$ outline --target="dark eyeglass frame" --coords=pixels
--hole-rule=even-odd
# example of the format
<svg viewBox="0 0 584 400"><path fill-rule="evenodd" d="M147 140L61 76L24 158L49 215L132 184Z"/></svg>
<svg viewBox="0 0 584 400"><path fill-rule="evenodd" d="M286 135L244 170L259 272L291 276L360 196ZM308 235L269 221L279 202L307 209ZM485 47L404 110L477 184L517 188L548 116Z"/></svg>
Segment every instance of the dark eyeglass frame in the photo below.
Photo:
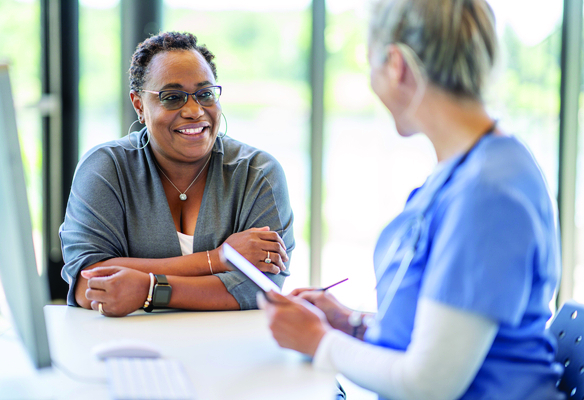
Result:
<svg viewBox="0 0 584 400"><path fill-rule="evenodd" d="M142 90L140 91L150 93L158 95L160 101L164 108L168 110L177 110L183 107L188 101L188 97L191 96L197 103L203 107L212 107L218 102L222 92L222 87L218 85L214 85L212 86L208 86L200 89L195 92L191 93L176 89L169 89L160 91ZM167 105L169 104L162 99L164 95L169 92L173 93L182 94L182 104L176 107ZM204 104L199 98L201 92L205 91L209 91L210 88L213 92L213 102L208 104Z"/></svg>

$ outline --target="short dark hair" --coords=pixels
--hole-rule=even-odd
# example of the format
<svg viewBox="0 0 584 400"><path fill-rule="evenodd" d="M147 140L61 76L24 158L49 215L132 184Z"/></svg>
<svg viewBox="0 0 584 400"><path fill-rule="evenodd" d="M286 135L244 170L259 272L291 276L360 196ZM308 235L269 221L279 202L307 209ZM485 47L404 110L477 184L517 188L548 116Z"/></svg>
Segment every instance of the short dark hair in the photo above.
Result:
<svg viewBox="0 0 584 400"><path fill-rule="evenodd" d="M159 53L166 51L177 50L195 50L203 56L209 65L215 79L217 79L217 71L213 59L216 57L209 51L205 45L198 45L196 36L187 32L162 32L145 40L138 45L132 57L131 65L129 71L130 89L136 91L142 90L148 65L154 56Z"/></svg>

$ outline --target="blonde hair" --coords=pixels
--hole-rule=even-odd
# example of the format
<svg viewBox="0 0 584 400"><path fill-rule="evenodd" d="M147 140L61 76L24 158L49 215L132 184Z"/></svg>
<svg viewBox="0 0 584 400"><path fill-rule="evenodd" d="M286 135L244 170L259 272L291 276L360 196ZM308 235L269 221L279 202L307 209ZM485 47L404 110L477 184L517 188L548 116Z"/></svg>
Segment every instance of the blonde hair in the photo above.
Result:
<svg viewBox="0 0 584 400"><path fill-rule="evenodd" d="M373 52L381 53L388 44L396 44L401 50L408 65L417 73L418 68L427 80L453 94L480 99L485 85L494 66L498 48L494 16L491 8L485 0L378 0L373 6L369 29L369 42Z"/></svg>

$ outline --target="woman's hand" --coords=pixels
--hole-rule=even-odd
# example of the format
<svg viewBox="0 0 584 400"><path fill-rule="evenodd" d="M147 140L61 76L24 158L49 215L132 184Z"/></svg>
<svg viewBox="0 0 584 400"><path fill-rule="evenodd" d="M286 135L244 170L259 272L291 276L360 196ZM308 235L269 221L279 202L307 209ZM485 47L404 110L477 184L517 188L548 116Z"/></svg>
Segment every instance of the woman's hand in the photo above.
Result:
<svg viewBox="0 0 584 400"><path fill-rule="evenodd" d="M325 290L314 289L310 288L302 288L298 289L294 289L289 296L294 296L308 301L322 311L325 315L329 324L334 328L342 331L351 335L353 328L349 323L349 317L352 312L352 310L342 305L335 297Z"/></svg>
<svg viewBox="0 0 584 400"><path fill-rule="evenodd" d="M90 270L82 270L81 275L88 280L88 287L85 293L86 298L91 301L91 308L95 310L99 310L99 303L102 303L103 314L107 316L114 316L119 317L124 316L135 311L143 306L148 294L150 283L150 278L148 274L133 269L116 266L109 266L105 267L97 267Z"/></svg>
<svg viewBox="0 0 584 400"><path fill-rule="evenodd" d="M269 230L269 227L253 228L230 235L225 242L231 246L261 271L277 274L286 269L284 264L288 259L284 242L277 232ZM268 255L268 251L271 263L264 262Z"/></svg>
<svg viewBox="0 0 584 400"><path fill-rule="evenodd" d="M292 349L313 357L322 338L331 328L326 321L325 315L318 309L308 302L297 297L285 297L272 291L266 294L268 302L264 296L258 295L258 306L266 311L269 321L269 326L275 339L281 347Z"/></svg>

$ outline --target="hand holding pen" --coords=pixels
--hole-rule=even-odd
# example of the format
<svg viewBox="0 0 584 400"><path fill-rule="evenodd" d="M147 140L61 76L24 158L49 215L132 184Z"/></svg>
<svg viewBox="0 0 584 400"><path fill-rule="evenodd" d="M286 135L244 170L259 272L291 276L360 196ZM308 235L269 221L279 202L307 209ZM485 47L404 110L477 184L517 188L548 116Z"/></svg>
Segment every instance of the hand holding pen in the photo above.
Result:
<svg viewBox="0 0 584 400"><path fill-rule="evenodd" d="M340 284L348 280L348 278L344 278L344 279L329 285L325 287L317 288L298 288L293 290L290 294L292 296L299 296L303 293L310 292L324 292L331 288ZM303 297L305 296L300 296Z"/></svg>
<svg viewBox="0 0 584 400"><path fill-rule="evenodd" d="M293 349L312 356L314 355L322 338L331 327L347 333L354 328L348 324L348 318L352 311L340 304L327 290L349 279L345 279L321 288L307 288L295 289L289 295L284 296L273 291L266 292L266 298L258 298L258 306L265 311L269 321L269 326L274 337L280 346Z"/></svg>
<svg viewBox="0 0 584 400"><path fill-rule="evenodd" d="M348 278L346 278L342 280L325 287L317 289L315 290L321 291L325 291L335 286L348 280Z"/></svg>
<svg viewBox="0 0 584 400"><path fill-rule="evenodd" d="M348 280L348 278L343 279L343 280L321 288L302 288L293 290L290 295L306 300L318 308L323 311L329 323L333 328L348 332L349 329L352 329L348 323L348 316L351 314L352 310L342 305L328 290L333 287Z"/></svg>

